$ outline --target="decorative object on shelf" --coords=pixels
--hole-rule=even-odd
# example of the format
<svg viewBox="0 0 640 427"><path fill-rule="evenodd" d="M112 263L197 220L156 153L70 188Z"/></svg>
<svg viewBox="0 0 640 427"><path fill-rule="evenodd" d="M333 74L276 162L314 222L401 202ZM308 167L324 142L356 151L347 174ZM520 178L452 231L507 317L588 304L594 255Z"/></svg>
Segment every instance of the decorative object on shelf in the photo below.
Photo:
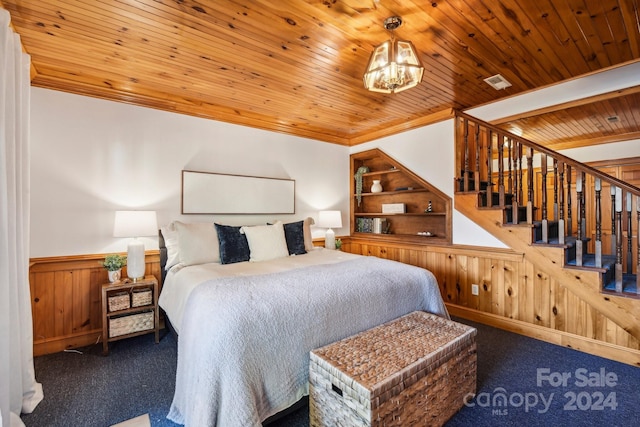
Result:
<svg viewBox="0 0 640 427"><path fill-rule="evenodd" d="M121 275L121 269L117 269L119 270L114 270L108 271L108 279L110 283L115 283L120 281Z"/></svg>
<svg viewBox="0 0 640 427"><path fill-rule="evenodd" d="M371 192L374 193L379 193L383 191L383 188L380 180L373 180L373 183L371 187Z"/></svg>
<svg viewBox="0 0 640 427"><path fill-rule="evenodd" d="M341 250L342 244L341 238L340 240L339 238L335 240L335 249L337 250Z"/></svg>
<svg viewBox="0 0 640 427"><path fill-rule="evenodd" d="M382 213L406 213L406 204L404 203L395 203L387 204L383 203L382 206Z"/></svg>
<svg viewBox="0 0 640 427"><path fill-rule="evenodd" d="M394 36L393 31L401 26L403 20L398 16L392 16L384 20L384 28L391 32L391 39L374 48L369 60L363 79L365 88L371 91L385 93L397 93L416 86L421 82L424 70L413 45L410 41L396 40Z"/></svg>
<svg viewBox="0 0 640 427"><path fill-rule="evenodd" d="M355 175L354 176L355 181L356 195L358 206L360 206L361 202L362 190L363 174L367 173L370 171L369 167L365 166L360 166L357 170Z"/></svg>
<svg viewBox="0 0 640 427"><path fill-rule="evenodd" d="M429 213L433 211L432 202L430 199L428 202L428 206L426 210L424 211L427 213Z"/></svg>
<svg viewBox="0 0 640 427"><path fill-rule="evenodd" d="M342 228L341 212L337 210L329 210L327 211L320 211L319 216L318 227L327 228L325 235L325 248L330 249L336 249L335 233L332 228Z"/></svg>
<svg viewBox="0 0 640 427"><path fill-rule="evenodd" d="M388 228L388 223L386 218L373 218L373 228L372 232L375 234L387 234Z"/></svg>
<svg viewBox="0 0 640 427"><path fill-rule="evenodd" d="M155 211L116 211L113 236L116 237L130 237L134 238L128 243L127 264L127 275L135 282L139 279L144 277L146 267L145 262L145 252L144 243L138 240L138 237L149 236L155 236L158 232L157 220Z"/></svg>
<svg viewBox="0 0 640 427"><path fill-rule="evenodd" d="M119 281L121 277L121 270L127 263L127 257L116 254L111 254L106 256L102 264L104 268L108 271L108 276L110 283L114 283Z"/></svg>

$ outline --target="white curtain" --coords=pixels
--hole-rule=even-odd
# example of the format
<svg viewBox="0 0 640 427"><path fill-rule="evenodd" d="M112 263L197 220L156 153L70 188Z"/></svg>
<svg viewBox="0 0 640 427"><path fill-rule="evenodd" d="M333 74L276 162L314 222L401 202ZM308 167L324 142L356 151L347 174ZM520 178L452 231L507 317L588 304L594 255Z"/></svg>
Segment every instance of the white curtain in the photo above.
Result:
<svg viewBox="0 0 640 427"><path fill-rule="evenodd" d="M28 268L29 264L29 136L30 57L22 52L20 38L10 27L10 14L5 10L0 8L0 415L0 426L24 426L19 417L20 413L31 413L43 397L42 386L35 381L33 358L33 335Z"/></svg>

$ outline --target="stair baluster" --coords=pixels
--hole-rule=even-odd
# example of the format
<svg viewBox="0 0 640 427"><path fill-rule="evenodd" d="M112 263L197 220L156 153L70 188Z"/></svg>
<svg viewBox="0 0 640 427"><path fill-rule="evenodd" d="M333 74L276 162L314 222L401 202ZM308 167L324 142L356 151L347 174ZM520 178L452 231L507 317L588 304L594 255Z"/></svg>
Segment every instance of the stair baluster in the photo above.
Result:
<svg viewBox="0 0 640 427"><path fill-rule="evenodd" d="M623 281L622 264L623 260L622 255L622 208L622 189L616 186L616 202L615 206L616 224L616 235L621 237L617 239L616 251L615 274L615 288L616 292L622 292L623 288Z"/></svg>
<svg viewBox="0 0 640 427"><path fill-rule="evenodd" d="M595 243L595 266L601 268L602 266L602 231L601 214L602 216L601 207L601 179L596 177L595 182L595 220L596 224Z"/></svg>
<svg viewBox="0 0 640 427"><path fill-rule="evenodd" d="M632 208L632 197L631 193L626 192L626 203L627 225L627 254L626 258L627 274L632 274L633 269L632 256L632 240L633 236L632 227L632 214L631 216Z"/></svg>
<svg viewBox="0 0 640 427"><path fill-rule="evenodd" d="M521 206L523 202L523 171L522 165L523 149L521 142L517 140L517 150L518 170L519 178L518 201Z"/></svg>
<svg viewBox="0 0 640 427"><path fill-rule="evenodd" d="M533 205L534 189L534 185L532 185L534 176L533 171L533 148L527 147L526 151L527 163L527 179L528 183L527 194L527 224L533 224Z"/></svg>
<svg viewBox="0 0 640 427"><path fill-rule="evenodd" d="M584 255L583 241L584 237L582 224L583 222L583 206L584 202L583 191L583 181L584 175L581 171L577 171L576 182L577 222L576 249L576 266L583 266L583 253Z"/></svg>
<svg viewBox="0 0 640 427"><path fill-rule="evenodd" d="M512 141L513 144L515 144L512 148L512 155L514 170L514 181L512 195L512 224L519 224L519 204L520 200L518 196L518 186L522 185L519 179L519 172L521 175L521 171L519 168L518 159L517 155L520 144L518 141Z"/></svg>
<svg viewBox="0 0 640 427"><path fill-rule="evenodd" d="M579 203L581 221L580 222L581 232L583 239L587 239L586 226L586 195L585 193L586 189L586 176L584 171L581 172L582 185L582 189L583 189Z"/></svg>
<svg viewBox="0 0 640 427"><path fill-rule="evenodd" d="M507 154L508 179L507 183L506 192L509 194L513 194L514 185L513 176L513 163L512 159L513 149L512 142L513 142L511 138L506 138Z"/></svg>
<svg viewBox="0 0 640 427"><path fill-rule="evenodd" d="M610 186L611 200L611 254L615 254L616 252L617 243L616 238L617 238L616 229L615 216L616 196L616 187L612 185Z"/></svg>
<svg viewBox="0 0 640 427"><path fill-rule="evenodd" d="M493 132L489 129L487 139L488 145L487 168L488 183L486 191L486 199L485 206L490 207L493 205L493 136Z"/></svg>
<svg viewBox="0 0 640 427"><path fill-rule="evenodd" d="M547 168L547 154L541 154L541 188L542 204L541 208L542 230L542 243L549 243L548 227L547 210L547 190L546 181L548 169Z"/></svg>
<svg viewBox="0 0 640 427"><path fill-rule="evenodd" d="M556 222L558 219L558 160L554 158L553 161L553 189L554 193L553 206L553 218Z"/></svg>
<svg viewBox="0 0 640 427"><path fill-rule="evenodd" d="M482 144L480 138L480 126L476 123L474 136L475 140L475 161L474 184L474 191L480 191L481 189L480 182L481 184L480 173L480 154L483 150Z"/></svg>
<svg viewBox="0 0 640 427"><path fill-rule="evenodd" d="M573 235L572 229L573 231L572 212L572 195L571 191L572 177L572 169L571 165L567 165L567 233L566 233L569 238Z"/></svg>
<svg viewBox="0 0 640 427"><path fill-rule="evenodd" d="M469 191L469 157L468 134L468 120L464 119L463 123L464 141L464 165L463 184L463 188L465 192Z"/></svg>
<svg viewBox="0 0 640 427"><path fill-rule="evenodd" d="M559 171L558 182L559 186L558 195L558 204L559 208L558 217L558 239L560 245L564 245L566 241L565 240L565 222L564 199L564 171L565 165L563 161L559 161L557 166Z"/></svg>
<svg viewBox="0 0 640 427"><path fill-rule="evenodd" d="M636 230L637 236L637 252L638 256L636 258L636 294L640 295L640 196L637 196L636 200L637 222L637 226Z"/></svg>
<svg viewBox="0 0 640 427"><path fill-rule="evenodd" d="M505 195L504 172L504 137L502 134L498 134L497 142L498 146L498 180L499 206L504 209L505 203Z"/></svg>

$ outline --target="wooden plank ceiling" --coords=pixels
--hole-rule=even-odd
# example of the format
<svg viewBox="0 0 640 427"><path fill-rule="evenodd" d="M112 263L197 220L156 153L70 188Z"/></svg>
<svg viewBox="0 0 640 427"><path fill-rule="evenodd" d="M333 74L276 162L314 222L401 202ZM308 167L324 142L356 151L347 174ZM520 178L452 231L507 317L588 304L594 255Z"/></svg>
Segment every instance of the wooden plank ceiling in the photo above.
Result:
<svg viewBox="0 0 640 427"><path fill-rule="evenodd" d="M11 13L12 22L35 69L33 85L172 111L337 143L351 145L410 129L449 115L453 109L466 109L571 78L640 59L640 0L431 0L287 0L0 0L0 4ZM539 143L567 147L608 141L616 135L640 135L639 94L631 93L540 112L531 117L515 117L501 124L506 128L521 128L524 136ZM418 87L398 94L371 93L363 88L362 76L372 48L390 37L381 22L392 15L400 15L405 22L396 32L396 37L413 41L425 67L424 80ZM498 92L482 80L500 72L513 86ZM607 119L612 116L620 118L615 123Z"/></svg>

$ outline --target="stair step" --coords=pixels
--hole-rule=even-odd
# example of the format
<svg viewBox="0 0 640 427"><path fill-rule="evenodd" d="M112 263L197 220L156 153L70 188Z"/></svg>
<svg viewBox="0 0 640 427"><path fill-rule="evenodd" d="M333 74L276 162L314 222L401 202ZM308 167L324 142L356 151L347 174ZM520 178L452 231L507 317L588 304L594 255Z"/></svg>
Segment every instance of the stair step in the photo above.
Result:
<svg viewBox="0 0 640 427"><path fill-rule="evenodd" d="M464 179L462 178L457 178L458 184L458 191L460 192L464 192ZM472 191L476 191L476 186L475 181L473 178L469 178L469 192ZM486 190L489 184L489 182L485 181L480 181L479 190L482 191Z"/></svg>
<svg viewBox="0 0 640 427"><path fill-rule="evenodd" d="M604 285L603 290L604 293L609 293L626 297L631 297L640 298L640 294L638 294L637 281L635 274L628 274L624 273L623 276L623 289L622 293L615 292L615 280L609 281Z"/></svg>
<svg viewBox="0 0 640 427"><path fill-rule="evenodd" d="M558 221L548 221L548 240L554 239L558 239L558 232L559 230L558 225ZM542 241L542 221L534 221L533 224L534 225L533 232L533 241L537 243Z"/></svg>
<svg viewBox="0 0 640 427"><path fill-rule="evenodd" d="M488 206L487 199L487 194L484 190L478 192L478 204L481 206ZM491 199L493 206L498 206L500 201L499 199L500 197L499 193L493 191ZM505 206L510 205L508 206L512 206L513 194L509 193L505 193L504 202Z"/></svg>
<svg viewBox="0 0 640 427"><path fill-rule="evenodd" d="M504 224L513 223L513 206L509 205L504 208L505 213ZM517 215L518 219L518 223L527 221L527 206L518 206L518 213Z"/></svg>
<svg viewBox="0 0 640 427"><path fill-rule="evenodd" d="M575 259L570 260L566 262L566 266L571 267L590 269L596 269L603 272L615 270L612 268L615 264L616 258L614 255L602 255L602 267L596 267L595 262L595 254L588 253L583 255L583 259L582 266L578 267Z"/></svg>
<svg viewBox="0 0 640 427"><path fill-rule="evenodd" d="M575 246L577 240L575 236L565 236L565 244L560 244L558 236L553 236L548 239L548 243L544 243L541 239L533 242L533 245L547 246L558 247L570 248Z"/></svg>

